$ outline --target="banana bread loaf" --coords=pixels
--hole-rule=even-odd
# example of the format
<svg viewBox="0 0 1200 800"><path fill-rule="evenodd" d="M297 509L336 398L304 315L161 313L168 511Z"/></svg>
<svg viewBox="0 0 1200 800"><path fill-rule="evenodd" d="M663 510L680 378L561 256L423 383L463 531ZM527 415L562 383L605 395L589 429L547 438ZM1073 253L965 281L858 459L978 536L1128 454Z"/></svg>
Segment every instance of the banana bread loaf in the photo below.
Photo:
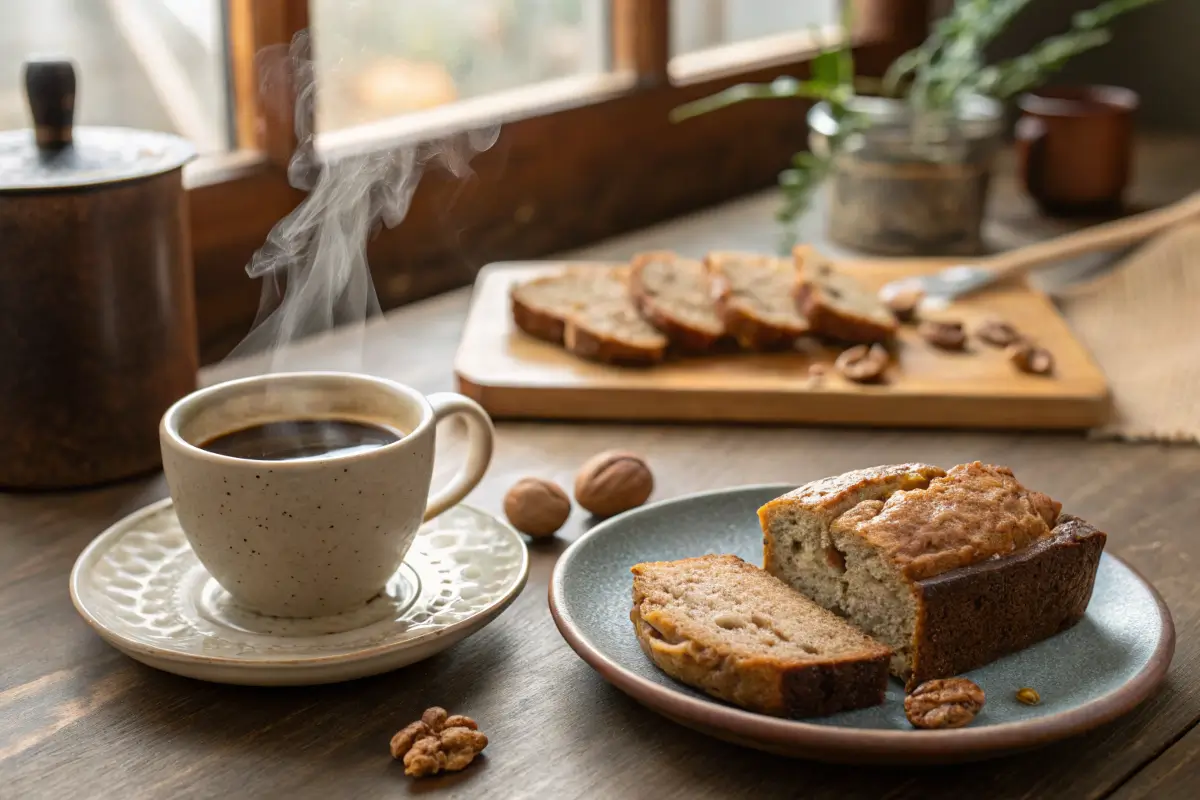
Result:
<svg viewBox="0 0 1200 800"><path fill-rule="evenodd" d="M1009 469L975 462L945 470L925 464L891 465L856 471L807 484L763 506L758 512L764 535L764 569L893 648L891 671L911 687L930 679L957 675L1056 634L1081 620L1089 601L1106 535L1080 519L1061 513L1061 506L1043 494L1025 489Z"/></svg>
<svg viewBox="0 0 1200 800"><path fill-rule="evenodd" d="M710 555L670 562L653 562L634 565L632 620L640 646L653 663L669 675L706 693L756 712L791 717L815 716L878 704L884 700L890 650L757 567L731 555Z"/></svg>

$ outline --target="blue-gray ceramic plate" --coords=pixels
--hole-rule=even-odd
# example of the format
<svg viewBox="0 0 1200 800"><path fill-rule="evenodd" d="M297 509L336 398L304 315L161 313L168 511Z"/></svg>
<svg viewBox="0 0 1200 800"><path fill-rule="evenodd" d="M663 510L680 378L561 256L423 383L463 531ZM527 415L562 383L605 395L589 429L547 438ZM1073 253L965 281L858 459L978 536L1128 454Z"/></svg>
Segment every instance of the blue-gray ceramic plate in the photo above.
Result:
<svg viewBox="0 0 1200 800"><path fill-rule="evenodd" d="M559 558L550 584L549 603L557 626L571 647L606 679L648 707L680 723L729 741L783 754L831 761L909 764L975 760L1031 748L1086 731L1125 714L1150 695L1164 678L1174 650L1174 631L1169 612L1156 590L1122 560L1107 554L1102 557L1091 601L1084 620L1057 636L969 673L988 698L985 708L968 728L922 732L911 727L903 714L903 685L892 679L884 705L802 721L780 719L741 710L680 684L654 667L638 646L629 617L632 581L630 566L643 561L670 560L712 553L731 553L761 564L762 539L755 512L760 505L793 487L751 486L694 495L646 506L609 520L586 533ZM1015 701L1015 692L1029 686L1041 694L1042 704L1028 707Z"/></svg>

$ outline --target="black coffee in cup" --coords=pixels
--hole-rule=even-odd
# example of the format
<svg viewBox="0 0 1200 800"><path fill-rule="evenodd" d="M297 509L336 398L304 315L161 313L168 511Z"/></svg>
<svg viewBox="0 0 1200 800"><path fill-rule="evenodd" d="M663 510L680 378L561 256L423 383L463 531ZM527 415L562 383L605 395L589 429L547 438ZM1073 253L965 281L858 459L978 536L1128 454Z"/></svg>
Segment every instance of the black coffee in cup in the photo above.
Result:
<svg viewBox="0 0 1200 800"><path fill-rule="evenodd" d="M404 435L398 431L384 426L348 420L286 420L252 426L221 435L199 445L205 450L219 455L252 460L280 461L321 458L362 453L399 441Z"/></svg>

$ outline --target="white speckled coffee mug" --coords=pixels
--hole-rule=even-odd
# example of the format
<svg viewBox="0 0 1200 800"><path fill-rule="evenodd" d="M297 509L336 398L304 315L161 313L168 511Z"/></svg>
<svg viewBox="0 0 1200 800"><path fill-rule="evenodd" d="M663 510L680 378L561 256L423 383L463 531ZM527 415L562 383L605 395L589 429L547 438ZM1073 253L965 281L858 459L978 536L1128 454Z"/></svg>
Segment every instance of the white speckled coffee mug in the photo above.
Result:
<svg viewBox="0 0 1200 800"><path fill-rule="evenodd" d="M261 613L286 617L314 617L344 612L366 603L378 593L401 564L421 523L455 505L480 481L490 461L493 444L493 425L483 408L458 394L438 393L427 398L412 388L381 378L348 373L308 372L256 376L203 388L180 400L166 412L159 427L164 472L179 520L200 562L240 605ZM347 421L383 426L405 434L401 439L371 450L286 461L244 459L210 452L201 446L218 437L257 425L298 419ZM469 447L464 466L445 487L430 497L437 422L460 413L469 422Z"/></svg>

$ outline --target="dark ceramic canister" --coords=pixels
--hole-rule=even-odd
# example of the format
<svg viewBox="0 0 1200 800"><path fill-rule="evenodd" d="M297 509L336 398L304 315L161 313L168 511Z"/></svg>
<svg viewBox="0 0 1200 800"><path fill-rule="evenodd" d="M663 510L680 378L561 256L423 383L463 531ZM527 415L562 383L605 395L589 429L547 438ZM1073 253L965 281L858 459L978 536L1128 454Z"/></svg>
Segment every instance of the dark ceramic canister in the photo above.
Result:
<svg viewBox="0 0 1200 800"><path fill-rule="evenodd" d="M168 405L195 388L198 363L193 282L182 166L196 154L189 143L173 135L119 128L72 127L75 92L75 71L67 61L32 61L25 65L25 84L35 128L0 132L0 488L69 488L98 484L153 471L161 464L157 425Z"/></svg>

